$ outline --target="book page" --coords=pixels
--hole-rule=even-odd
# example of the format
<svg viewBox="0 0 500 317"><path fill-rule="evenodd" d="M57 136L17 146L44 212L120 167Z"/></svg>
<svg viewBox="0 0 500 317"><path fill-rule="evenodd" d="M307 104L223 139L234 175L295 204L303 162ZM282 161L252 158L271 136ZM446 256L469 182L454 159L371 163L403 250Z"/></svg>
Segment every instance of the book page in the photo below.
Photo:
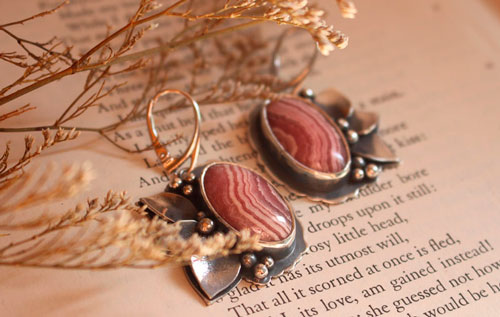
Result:
<svg viewBox="0 0 500 317"><path fill-rule="evenodd" d="M397 168L383 171L377 182L362 189L359 198L340 205L314 203L289 192L282 186L277 187L291 204L303 226L309 250L292 272L273 280L266 286L256 286L243 282L212 306L206 306L189 284L180 266L150 270L123 269L96 271L0 267L0 311L2 316L218 316L241 317L380 316L498 316L500 309L500 185L499 145L500 131L500 8L492 1L439 1L357 0L359 13L355 20L343 20L333 7L329 19L350 36L349 47L320 58L304 85L319 92L332 86L347 96L357 108L378 113L381 119L379 134L403 161ZM164 191L168 179L156 164L154 153L129 154L121 152L96 134L84 133L77 140L47 152L33 164L90 162L97 176L88 192L82 193L77 199L102 196L108 189L125 190L136 199ZM109 20L119 25L125 22L137 1L122 1L77 1L40 23L28 23L18 31L33 38L47 38L59 32L80 51L101 38ZM249 111L260 103L256 102L202 107L203 123L199 164L215 160L234 162L257 169L256 155L248 144L247 136ZM5 127L32 126L50 122L80 92L83 77L55 82L18 102L36 102L37 110L4 122ZM133 91L123 90L115 93L85 122L95 126L118 117L130 109ZM171 145L172 152L179 152L186 147L192 126L191 111L181 111L161 119L165 135L181 132L188 136ZM52 7L57 1L34 0L0 3L3 19L14 20ZM119 144L142 147L150 144L145 121L137 120L112 136ZM291 71L312 48L293 36L285 45L294 55L283 67ZM15 68L3 66L0 81L2 86L17 74ZM0 134L0 139L22 145L23 133ZM279 35L280 27L265 26L263 34ZM54 207L65 209L74 207L75 201L66 201ZM2 47L16 47L9 38L1 37ZM146 78L126 78L138 86Z"/></svg>

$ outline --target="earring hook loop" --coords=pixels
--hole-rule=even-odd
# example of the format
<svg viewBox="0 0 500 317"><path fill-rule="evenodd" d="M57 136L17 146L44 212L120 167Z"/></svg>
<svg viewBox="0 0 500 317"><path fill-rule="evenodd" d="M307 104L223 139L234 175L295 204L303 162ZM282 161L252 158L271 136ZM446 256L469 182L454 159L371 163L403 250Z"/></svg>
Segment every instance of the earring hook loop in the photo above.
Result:
<svg viewBox="0 0 500 317"><path fill-rule="evenodd" d="M147 112L147 122L150 138L154 149L163 167L168 174L172 173L188 159L190 159L190 165L186 171L186 172L190 173L196 165L198 157L200 145L200 129L201 115L198 103L187 93L183 91L175 89L166 89L156 94L149 102ZM187 99L193 108L195 119L193 136L188 147L181 156L177 158L172 156L165 146L161 144L154 120L153 108L156 104L159 98L163 96L171 93L180 95Z"/></svg>
<svg viewBox="0 0 500 317"><path fill-rule="evenodd" d="M289 35L297 31L294 27L286 30L282 33L278 39L275 47L272 54L270 69L271 74L277 77L279 74L279 69L281 66L281 58L279 53L283 45L284 39ZM317 58L318 51L315 47L314 51L305 68L299 73L288 83L293 89L292 93L295 94L301 87L302 82L303 82L310 72Z"/></svg>

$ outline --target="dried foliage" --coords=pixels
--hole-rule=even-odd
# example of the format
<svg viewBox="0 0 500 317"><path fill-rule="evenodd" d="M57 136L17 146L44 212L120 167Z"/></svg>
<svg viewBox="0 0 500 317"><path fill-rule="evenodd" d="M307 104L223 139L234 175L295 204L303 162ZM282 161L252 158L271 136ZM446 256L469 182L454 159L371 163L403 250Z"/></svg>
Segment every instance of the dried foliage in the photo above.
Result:
<svg viewBox="0 0 500 317"><path fill-rule="evenodd" d="M110 134L128 122L145 117L147 100L158 90L182 85L201 105L224 103L265 98L296 86L304 72L289 80L283 80L268 72L271 55L266 42L256 33L243 30L260 23L268 22L305 30L309 33L322 54L327 55L334 49L347 46L347 37L324 20L324 11L303 0L231 0L207 2L200 0L177 0L165 8L150 0L138 0L138 8L126 24L114 30L108 28L106 36L81 55L75 53L71 43L64 43L55 35L44 42L19 36L13 30L27 23L42 23L42 19L69 4L65 1L53 9L16 21L0 25L0 32L19 46L17 50L0 52L0 61L19 69L19 76L0 89L0 124L29 111L43 110L38 104L19 104L19 98L64 78L80 73L86 74L80 91L66 106L53 109L65 109L49 122L40 122L38 126L16 127L0 126L0 133L41 131L42 140L38 142L30 134L25 137L23 153L14 156L8 141L0 161L0 265L92 269L126 267L154 267L173 262L184 262L193 255L216 256L256 249L258 238L245 232L238 239L234 233L203 239L196 235L187 240L180 238L178 225L171 225L157 219L150 220L141 215L142 210L131 204L124 194L109 193L101 200L94 199L65 212L53 212L41 209L47 202L72 197L83 190L91 178L87 168L49 168L40 174L24 173L25 167L46 150L58 144L73 140L82 132L96 132L119 149L131 153L141 152L152 148L130 149L116 142ZM74 122L93 122L81 119L92 109L106 103L109 97L128 84L124 79L146 74L147 78L129 110L116 121L102 126L79 126ZM153 48L140 48L137 44L147 36L154 36L154 28L167 19L182 20L182 27L158 38ZM342 15L351 19L357 11L349 0L336 0ZM168 109L184 107L181 100ZM170 143L182 137L176 136Z"/></svg>
<svg viewBox="0 0 500 317"><path fill-rule="evenodd" d="M26 94L55 81L74 74L84 72L88 73L81 93L71 102L63 113L50 125L44 128L56 129L81 115L124 83L114 85L102 91L110 77L120 74L133 72L149 64L159 67L174 51L184 48L190 48L193 52L192 84L199 70L206 67L201 50L197 45L200 41L237 31L262 22L271 22L303 29L310 33L322 53L326 55L336 47L342 48L347 45L347 37L323 19L324 11L309 5L307 0L269 1L253 0L217 1L209 6L201 0L196 1L178 0L166 8L162 8L153 0L141 0L136 11L126 25L111 33L77 59L73 57L72 48L54 37L44 43L21 38L10 31L9 27L25 23L55 12L68 3L66 1L54 9L40 13L22 20L0 25L0 30L16 41L20 47L19 52L0 52L0 59L23 69L21 76L0 90L0 106L9 103ZM162 39L156 47L138 51L133 49L139 41L163 19L184 19L184 26L167 40ZM336 0L345 17L352 17L356 11L351 2L344 0ZM143 96L147 97L149 90L160 83L166 84L166 75L155 74L154 81L145 86ZM122 122L118 122L102 128L77 127L77 130L98 132L102 134L116 128ZM138 103L122 121L129 120L141 111L140 104L144 104L144 98L139 98ZM241 85L237 78L224 77L219 80L231 81L236 87ZM23 112L11 111L0 116L3 120ZM5 132L22 131L29 131L33 128L0 129ZM210 102L218 102L221 98L215 99L209 98ZM244 99L241 94L234 94L239 96L236 100ZM160 63L156 60L155 56L160 56ZM170 66L175 65L175 61L170 61ZM270 90L274 87L264 87ZM261 86L267 85L262 81Z"/></svg>
<svg viewBox="0 0 500 317"><path fill-rule="evenodd" d="M29 135L25 136L24 143L24 151L21 157L14 160L16 162L9 164L10 155L11 153L10 142L6 143L4 152L0 158L0 186L18 178L24 167L32 161L36 157L40 155L45 150L57 144L77 138L80 132L75 132L75 128L69 131L66 131L60 128L53 136L48 129L42 130L43 142L37 146L35 146L35 140L33 136Z"/></svg>
<svg viewBox="0 0 500 317"><path fill-rule="evenodd" d="M14 180L4 183L0 189L0 199L7 204L0 207L0 229L4 237L10 232L37 232L22 238L14 239L0 248L0 265L73 269L106 269L122 267L151 268L174 263L186 263L193 255L214 257L258 249L259 236L252 236L245 232L238 238L235 233L222 234L207 238L202 238L196 234L184 240L179 233L181 229L180 224L168 224L164 221L156 218L152 219L145 217L143 209L131 204L125 193L114 193L110 191L103 199L92 199L65 212L52 214L47 210L43 211L37 210L24 221L19 221L19 214L29 206L40 207L40 202L71 197L87 186L91 176L87 168L64 168L58 178L51 181L50 176L55 171L51 168L38 176L27 173Z"/></svg>

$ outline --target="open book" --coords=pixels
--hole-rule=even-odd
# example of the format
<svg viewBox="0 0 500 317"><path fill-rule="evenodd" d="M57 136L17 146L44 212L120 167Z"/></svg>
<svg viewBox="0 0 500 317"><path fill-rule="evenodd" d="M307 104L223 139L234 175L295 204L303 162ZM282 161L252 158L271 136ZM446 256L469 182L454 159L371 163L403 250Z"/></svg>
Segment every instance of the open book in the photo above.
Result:
<svg viewBox="0 0 500 317"><path fill-rule="evenodd" d="M391 316L498 316L500 312L500 165L497 160L500 155L500 6L491 0L479 1L454 0L382 1L359 0L357 19L339 21L337 26L350 35L349 47L319 60L305 85L317 91L332 87L344 93L358 108L379 113L381 120L379 134L403 161L398 168L384 171L376 183L362 189L359 198L340 205L325 205L300 198L278 187L294 208L304 228L309 251L290 274L282 276L263 287L242 283L216 303L207 307L191 287L180 267L152 270L82 271L0 267L0 316L124 316L228 316L232 317ZM152 153L132 156L118 153L98 136L83 134L76 148L66 151L52 151L38 161L91 161L98 177L87 196L99 195L110 188L126 190L136 198L162 192L167 180L152 163L155 159ZM219 105L215 107L203 107L202 146L200 161L225 160L256 168L255 156L246 140L247 126L245 122L251 105ZM50 34L56 27L64 30L68 40L78 43L94 42L93 31L103 27L103 19L123 19L132 1L76 1L71 9L51 17L46 30L27 25L30 34ZM2 17L22 17L53 5L53 0L2 2ZM37 94L39 108L50 109L79 89L66 84L51 86ZM115 105L102 107L99 111L109 116L118 116L128 102L125 91L114 96ZM38 113L9 121L10 126L31 124L50 117L50 113ZM188 126L189 112L183 117L168 119L172 126ZM133 141L145 145L149 139L132 135ZM3 84L11 72L5 69L0 78ZM1 134L2 141L21 136ZM292 52L300 43L288 42Z"/></svg>

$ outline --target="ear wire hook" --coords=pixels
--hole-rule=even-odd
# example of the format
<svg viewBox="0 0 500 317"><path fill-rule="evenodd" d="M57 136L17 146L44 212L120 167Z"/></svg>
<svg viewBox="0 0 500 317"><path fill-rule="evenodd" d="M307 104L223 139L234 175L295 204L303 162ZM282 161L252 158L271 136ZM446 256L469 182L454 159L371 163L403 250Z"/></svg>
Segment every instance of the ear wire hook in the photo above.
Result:
<svg viewBox="0 0 500 317"><path fill-rule="evenodd" d="M294 28L290 28L292 29L285 30L280 36L273 51L272 56L270 70L271 74L278 77L279 73L279 69L281 66L281 58L279 54L285 38L292 33L298 30ZM315 47L314 51L305 68L291 80L288 84L293 87L292 94L296 94L301 87L301 85L312 69L317 57L318 51Z"/></svg>
<svg viewBox="0 0 500 317"><path fill-rule="evenodd" d="M180 166L190 157L190 165L185 172L190 173L196 165L198 157L200 144L200 128L201 116L198 103L187 93L176 89L167 89L160 92L150 100L147 111L147 121L148 129L152 144L157 155L160 160L165 171L169 174L176 170ZM164 145L161 144L158 132L155 126L153 114L153 108L159 98L170 93L180 94L189 101L193 109L195 117L195 123L193 135L190 145L180 157L176 158L171 155Z"/></svg>

